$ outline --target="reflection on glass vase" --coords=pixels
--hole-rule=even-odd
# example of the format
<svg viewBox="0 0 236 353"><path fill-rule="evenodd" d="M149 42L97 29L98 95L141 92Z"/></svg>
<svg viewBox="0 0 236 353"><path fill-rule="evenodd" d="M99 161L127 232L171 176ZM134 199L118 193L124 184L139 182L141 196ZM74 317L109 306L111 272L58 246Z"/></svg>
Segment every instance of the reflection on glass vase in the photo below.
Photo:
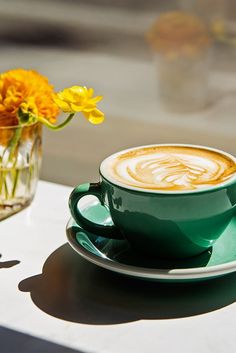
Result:
<svg viewBox="0 0 236 353"><path fill-rule="evenodd" d="M160 103L169 110L176 112L194 112L205 108L208 102L209 94L208 80L209 72L209 50L193 57L179 56L175 58L170 58L157 53L155 57L158 75L158 88Z"/></svg>
<svg viewBox="0 0 236 353"><path fill-rule="evenodd" d="M42 127L40 123L34 123L34 124L27 126L0 127L0 220L8 217L24 208L30 204L34 196L36 189L39 176L39 172L41 164L42 151L41 147Z"/></svg>

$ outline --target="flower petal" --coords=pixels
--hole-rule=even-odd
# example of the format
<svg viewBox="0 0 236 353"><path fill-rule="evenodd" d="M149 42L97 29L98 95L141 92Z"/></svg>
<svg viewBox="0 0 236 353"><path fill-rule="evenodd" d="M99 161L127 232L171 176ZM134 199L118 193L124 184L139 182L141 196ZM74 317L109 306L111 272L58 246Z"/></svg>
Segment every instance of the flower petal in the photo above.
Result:
<svg viewBox="0 0 236 353"><path fill-rule="evenodd" d="M89 100L90 103L95 104L102 100L103 98L103 96L97 96Z"/></svg>
<svg viewBox="0 0 236 353"><path fill-rule="evenodd" d="M93 88L89 88L88 91L88 97L91 98L92 97L94 93L94 89Z"/></svg>
<svg viewBox="0 0 236 353"><path fill-rule="evenodd" d="M76 104L72 103L70 104L71 108L71 111L75 112L79 112L83 110L83 106Z"/></svg>
<svg viewBox="0 0 236 353"><path fill-rule="evenodd" d="M59 108L64 112L70 112L71 110L70 105L66 102L56 97L54 97L54 101Z"/></svg>
<svg viewBox="0 0 236 353"><path fill-rule="evenodd" d="M88 121L93 124L99 124L103 122L105 117L104 118L104 113L99 110L96 107L95 109L89 112L85 112L83 111L84 116L85 116Z"/></svg>

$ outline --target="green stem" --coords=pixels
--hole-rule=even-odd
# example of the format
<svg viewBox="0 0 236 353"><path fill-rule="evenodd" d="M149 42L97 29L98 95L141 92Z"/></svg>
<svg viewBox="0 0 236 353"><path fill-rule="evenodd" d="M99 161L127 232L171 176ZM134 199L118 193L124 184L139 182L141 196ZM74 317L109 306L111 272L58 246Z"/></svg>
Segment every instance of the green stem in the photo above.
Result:
<svg viewBox="0 0 236 353"><path fill-rule="evenodd" d="M58 125L55 125L51 123L46 119L42 117L38 117L38 120L49 128L49 129L54 130L59 130L65 127L73 118L75 114L76 113L71 113L67 118L65 121Z"/></svg>
<svg viewBox="0 0 236 353"><path fill-rule="evenodd" d="M15 196L16 191L17 187L18 179L19 179L19 175L20 171L16 169L15 171L14 182L13 186L12 193L11 197L14 198Z"/></svg>
<svg viewBox="0 0 236 353"><path fill-rule="evenodd" d="M10 141L9 145L7 147L10 151L9 153L8 162L11 162L15 153L15 151L16 149L21 136L22 128L23 127L19 127L17 128L16 128L15 132L11 140Z"/></svg>
<svg viewBox="0 0 236 353"><path fill-rule="evenodd" d="M30 195L31 184L32 178L33 172L32 174L33 169L33 165L30 164L29 167L28 178L27 183L26 187L27 185L27 190Z"/></svg>
<svg viewBox="0 0 236 353"><path fill-rule="evenodd" d="M13 162L12 161L15 155L15 158L12 168L11 174L14 174L14 176L12 175L13 180L14 178L14 184L13 189L10 197L14 197L16 190L18 178L18 172L15 174L14 169L16 165L17 159L17 155L16 157L15 154L18 145L19 139L20 141L22 131L22 127L17 127L15 130L14 134L5 150L4 150L1 162L1 168L2 168L6 168L6 171L2 170L1 175L1 183L0 181L1 190L2 192L2 187L4 187L5 197L6 201L9 197L9 193L7 184L8 166L9 162ZM5 163L3 164L4 156L7 151L9 149L9 153L7 161L6 166L4 167Z"/></svg>
<svg viewBox="0 0 236 353"><path fill-rule="evenodd" d="M3 186L3 173L4 173L1 167L0 174L0 194L1 194Z"/></svg>
<svg viewBox="0 0 236 353"><path fill-rule="evenodd" d="M21 137L22 127L17 127L19 128L16 128L13 136L8 145L3 153L3 155L1 161L1 168L5 169L6 167L6 171L2 170L1 175L1 182L0 182L1 190L1 192L3 187L4 189L5 195L5 199L8 200L9 198L9 193L7 185L8 165L8 163L12 161L14 157L16 149L17 149L18 143ZM14 195L16 190L18 178L18 175L15 175L14 181L14 185L11 197L12 196ZM9 149L9 153L6 165L4 168L5 162L3 166L3 164L4 156L7 151ZM17 157L15 158L14 164L12 168L13 169L15 168Z"/></svg>
<svg viewBox="0 0 236 353"><path fill-rule="evenodd" d="M5 170L3 174L4 184L5 198L7 201L9 198L9 194L8 190L6 176L7 178L7 170L5 173Z"/></svg>

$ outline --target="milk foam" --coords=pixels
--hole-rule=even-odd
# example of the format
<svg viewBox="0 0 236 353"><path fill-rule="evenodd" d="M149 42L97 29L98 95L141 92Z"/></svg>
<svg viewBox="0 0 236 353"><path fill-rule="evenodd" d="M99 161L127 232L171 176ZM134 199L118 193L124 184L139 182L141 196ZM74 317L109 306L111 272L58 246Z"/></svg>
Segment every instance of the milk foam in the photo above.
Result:
<svg viewBox="0 0 236 353"><path fill-rule="evenodd" d="M118 155L111 162L108 171L111 177L120 182L134 187L158 190L192 190L206 187L224 182L234 174L236 170L236 166L234 161L225 155L214 151L201 148L197 148L184 146L154 146L145 148L135 149Z"/></svg>

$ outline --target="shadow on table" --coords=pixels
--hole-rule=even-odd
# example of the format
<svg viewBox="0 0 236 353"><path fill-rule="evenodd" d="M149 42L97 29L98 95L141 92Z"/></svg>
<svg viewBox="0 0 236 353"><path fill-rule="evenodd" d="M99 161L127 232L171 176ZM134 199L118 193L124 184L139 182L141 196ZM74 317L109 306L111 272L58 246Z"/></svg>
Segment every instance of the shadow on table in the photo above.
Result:
<svg viewBox="0 0 236 353"><path fill-rule="evenodd" d="M8 261L0 261L0 269L5 268L10 268L20 263L20 261L18 260L12 260ZM0 259L2 257L1 253L0 255Z"/></svg>
<svg viewBox="0 0 236 353"><path fill-rule="evenodd" d="M68 348L68 347L53 343L49 341L42 339L26 334L4 327L0 326L0 353L84 353L80 351Z"/></svg>
<svg viewBox="0 0 236 353"><path fill-rule="evenodd" d="M150 282L125 277L100 268L84 260L71 249L69 245L65 244L50 255L43 266L43 273L23 280L19 285L20 291L30 292L33 302L43 311L55 317L69 321L81 323L102 325L109 324L116 324L144 319L166 319L186 317L206 313L226 306L236 301L236 273L218 279L200 282L181 284Z"/></svg>

